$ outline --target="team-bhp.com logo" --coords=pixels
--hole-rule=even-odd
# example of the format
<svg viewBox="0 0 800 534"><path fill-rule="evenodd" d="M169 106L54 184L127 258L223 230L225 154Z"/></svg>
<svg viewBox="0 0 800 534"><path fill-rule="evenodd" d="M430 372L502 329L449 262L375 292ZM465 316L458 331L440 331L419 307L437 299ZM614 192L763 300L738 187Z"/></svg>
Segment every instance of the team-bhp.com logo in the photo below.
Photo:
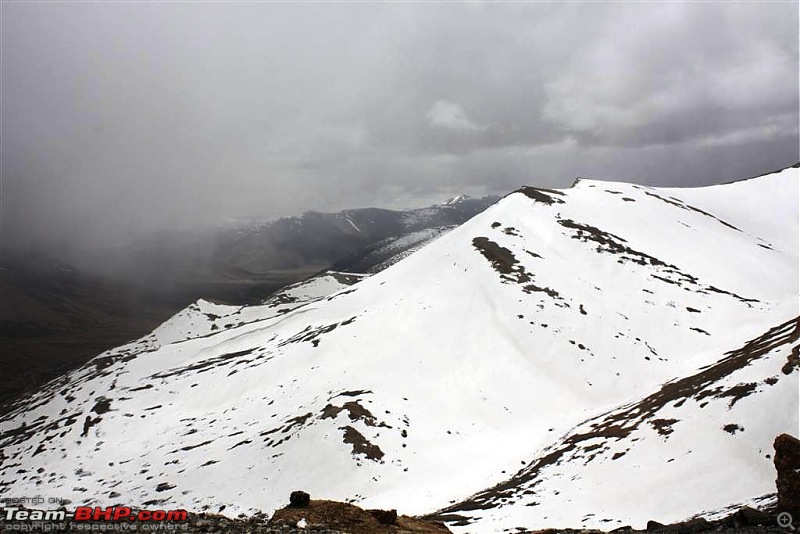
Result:
<svg viewBox="0 0 800 534"><path fill-rule="evenodd" d="M103 532L134 531L138 532L173 531L188 531L188 512L184 510L161 510L134 509L125 506L101 507L80 506L71 511L62 508L55 510L39 510L16 507L0 508L0 529L2 533L11 532L61 532L80 531Z"/></svg>

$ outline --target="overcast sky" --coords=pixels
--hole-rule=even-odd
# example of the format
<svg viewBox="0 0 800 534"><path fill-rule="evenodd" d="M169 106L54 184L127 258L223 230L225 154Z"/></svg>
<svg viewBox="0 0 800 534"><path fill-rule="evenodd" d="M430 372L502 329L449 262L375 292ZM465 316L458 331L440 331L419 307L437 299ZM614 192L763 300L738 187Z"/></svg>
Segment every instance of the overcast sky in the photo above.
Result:
<svg viewBox="0 0 800 534"><path fill-rule="evenodd" d="M4 242L120 244L154 230L223 224L234 219L267 219L312 209L327 211L372 205L394 207L425 205L458 194L506 193L522 184L568 186L576 176L674 186L696 186L746 177L798 161L798 2L705 3L435 4L85 2L2 2L2 158Z"/></svg>

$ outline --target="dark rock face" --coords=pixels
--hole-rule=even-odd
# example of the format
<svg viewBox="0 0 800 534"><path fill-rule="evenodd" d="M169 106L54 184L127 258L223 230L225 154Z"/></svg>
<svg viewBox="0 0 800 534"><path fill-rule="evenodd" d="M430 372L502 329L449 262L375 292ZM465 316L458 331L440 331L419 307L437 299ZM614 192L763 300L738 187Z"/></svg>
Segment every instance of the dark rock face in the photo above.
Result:
<svg viewBox="0 0 800 534"><path fill-rule="evenodd" d="M388 510L372 509L367 511L368 513L378 520L379 523L383 525L394 525L397 520L397 510Z"/></svg>
<svg viewBox="0 0 800 534"><path fill-rule="evenodd" d="M290 507L300 508L307 507L310 501L310 495L303 491L293 491L290 496Z"/></svg>
<svg viewBox="0 0 800 534"><path fill-rule="evenodd" d="M668 525L664 525L655 521L648 521L647 527L647 531L652 532L657 532L661 534L693 534L714 529L715 525L703 518L695 518L682 522Z"/></svg>
<svg viewBox="0 0 800 534"><path fill-rule="evenodd" d="M744 507L733 514L724 520L725 526L732 528L738 528L748 526L766 525L771 526L775 522L775 518L771 515L765 512L748 507Z"/></svg>
<svg viewBox="0 0 800 534"><path fill-rule="evenodd" d="M774 446L775 451L774 462L777 473L776 485L777 489L777 500L778 510L793 513L800 513L800 440L787 434L781 434L775 439Z"/></svg>

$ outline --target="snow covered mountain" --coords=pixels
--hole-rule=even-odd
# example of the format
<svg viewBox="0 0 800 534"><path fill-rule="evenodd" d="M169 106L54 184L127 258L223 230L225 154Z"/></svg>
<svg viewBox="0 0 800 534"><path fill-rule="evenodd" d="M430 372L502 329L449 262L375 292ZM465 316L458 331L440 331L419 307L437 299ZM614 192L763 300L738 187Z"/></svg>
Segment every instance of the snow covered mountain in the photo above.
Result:
<svg viewBox="0 0 800 534"><path fill-rule="evenodd" d="M581 180L568 190L522 189L387 269L368 277L329 273L290 288L258 307L229 307L200 301L137 342L109 351L27 399L0 422L0 490L3 495L56 495L80 504L160 505L236 513L279 508L290 491L301 488L318 497L354 501L365 507L395 507L414 514L440 512L458 532L484 532L557 526L613 528L623 523L641 527L649 519L673 521L764 496L774 491L770 444L778 433L798 434L798 174L796 167L754 179L699 189L661 189L629 184Z"/></svg>
<svg viewBox="0 0 800 534"><path fill-rule="evenodd" d="M295 269L301 267L316 266L321 269L346 256L383 240L403 236L428 229L462 224L494 203L499 197L489 196L477 199L462 195L439 204L412 210L392 210L377 208L350 209L334 213L307 212L300 216L282 218L266 224L226 234L215 248L213 260L218 267L228 272L242 272L257 273L277 269Z"/></svg>

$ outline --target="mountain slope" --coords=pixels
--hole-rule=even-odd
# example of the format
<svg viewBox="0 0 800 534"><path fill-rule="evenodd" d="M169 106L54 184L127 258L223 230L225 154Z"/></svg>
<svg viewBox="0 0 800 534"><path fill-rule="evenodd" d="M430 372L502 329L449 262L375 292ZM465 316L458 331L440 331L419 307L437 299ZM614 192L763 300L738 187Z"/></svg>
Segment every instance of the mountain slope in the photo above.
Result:
<svg viewBox="0 0 800 534"><path fill-rule="evenodd" d="M773 328L695 374L665 383L655 393L582 423L539 454L535 460L507 480L437 514L441 518L456 518L462 527L475 522L498 531L525 525L599 524L609 529L644 520L636 512L641 506L659 519L684 518L693 513L710 512L732 503L746 503L763 494L774 493L774 473L764 467L772 462L772 437L789 428L797 431L797 413L789 402L797 400L800 320L794 319ZM706 499L715 494L724 496L701 509L697 508L699 495ZM564 513L565 507L587 511L583 518Z"/></svg>
<svg viewBox="0 0 800 534"><path fill-rule="evenodd" d="M369 507L396 506L415 514L448 507L469 517L468 533L542 524L605 526L604 519L624 519L636 524L657 516L669 521L770 492L772 467L760 442L770 443L776 432L797 433L797 367L770 385L791 352L788 331L797 314L797 169L736 184L692 190L666 190L619 183L583 181L562 192L525 187L395 265L352 286L281 311L275 303L240 310L248 318L190 332L184 325L219 313L206 309L162 326L152 335L103 355L28 400L0 423L2 492L29 495L46 489L82 503L161 504L229 511L278 508L290 491L299 487L323 498L353 499ZM676 491L649 499L643 473L658 481L691 473L692 502ZM625 507L630 494L598 479L623 473L639 496L635 507ZM726 466L743 466L735 482L704 463L715 450ZM540 515L523 494L541 480L548 514ZM703 453L667 463L695 433ZM578 439L583 434L607 430L617 423L627 434ZM668 382L687 385L676 398L659 394ZM756 346L774 343L774 350L750 360ZM586 446L597 445L598 460L585 464ZM767 423L753 423L753 413L772 413ZM572 506L556 505L569 490ZM730 433L721 427L730 423L746 429ZM732 391L751 394L733 403ZM502 491L479 493L500 484ZM560 450L557 463L545 461Z"/></svg>

